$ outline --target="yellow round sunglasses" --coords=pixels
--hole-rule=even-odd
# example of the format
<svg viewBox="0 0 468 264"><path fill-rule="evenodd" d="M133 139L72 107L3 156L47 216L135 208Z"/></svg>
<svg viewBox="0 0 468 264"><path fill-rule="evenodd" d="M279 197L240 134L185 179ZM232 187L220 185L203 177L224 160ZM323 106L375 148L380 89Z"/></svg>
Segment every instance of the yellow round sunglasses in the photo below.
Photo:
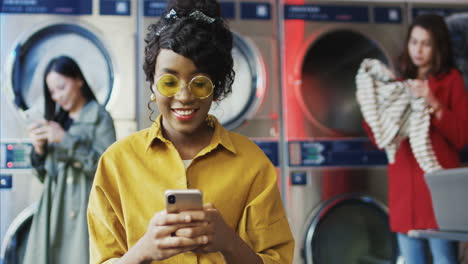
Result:
<svg viewBox="0 0 468 264"><path fill-rule="evenodd" d="M188 87L191 93L196 97L200 99L204 99L210 96L213 92L214 86L211 80L207 77L202 75L197 75L188 83ZM174 75L170 74L165 74L157 79L156 84L157 89L161 95L168 97L175 96L181 89L181 82L179 78Z"/></svg>

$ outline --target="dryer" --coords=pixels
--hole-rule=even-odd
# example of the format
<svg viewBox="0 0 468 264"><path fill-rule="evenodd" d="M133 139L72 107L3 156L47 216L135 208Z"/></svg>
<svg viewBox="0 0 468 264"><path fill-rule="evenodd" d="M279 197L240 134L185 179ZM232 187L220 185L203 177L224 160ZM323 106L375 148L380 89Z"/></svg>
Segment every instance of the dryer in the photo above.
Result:
<svg viewBox="0 0 468 264"><path fill-rule="evenodd" d="M283 71L283 99L285 132L288 158L285 173L290 180L286 192L288 212L296 242L295 263L345 263L343 257L353 256L354 260L364 262L368 258L390 262L395 261L397 253L394 238L389 229L385 206L387 198L386 158L384 153L376 149L368 139L362 128L362 118L355 97L355 75L364 58L377 58L393 68L395 59L400 52L406 30L405 3L401 1L342 1L284 0L283 48L284 64ZM336 219L331 223L336 227L352 222L361 211L371 221L364 226L379 226L374 230L363 228L363 232L354 233L349 231L325 237L331 241L346 240L344 244L337 243L333 251L328 251L317 242L327 233L321 231L328 219ZM335 207L333 213L342 217L327 217L320 208ZM349 206L337 206L343 198L349 199ZM372 235L378 233L383 239L373 240ZM356 197L341 196L351 193L360 193ZM358 219L356 223L364 224Z"/></svg>
<svg viewBox="0 0 468 264"><path fill-rule="evenodd" d="M219 0L223 15L234 34L234 46L233 50L235 78L232 90L232 94L219 103L213 103L210 113L216 116L223 126L230 130L247 136L254 140L265 152L275 166L279 166L279 153L278 148L280 121L280 98L278 34L277 17L277 1L269 0L248 1L244 0ZM148 107L151 90L149 83L145 82L145 76L142 69L144 53L144 43L142 40L139 44L139 68L138 122L139 130L148 127L153 123L149 118L150 114ZM139 20L139 39L143 40L149 25L155 22L165 10L167 1L155 0L140 1L140 10L143 15ZM158 109L154 104L150 104L151 109L156 111L152 117L154 121Z"/></svg>
<svg viewBox="0 0 468 264"><path fill-rule="evenodd" d="M32 174L28 153L31 151L26 129L29 122L27 118L39 118L43 113L43 75L45 67L52 57L63 55L71 56L77 62L100 103L104 105L113 117L118 138L136 131L135 102L135 42L136 22L135 15L136 5L134 1L125 0L41 1L19 0L6 0L0 2L0 26L1 104L0 132L1 154L1 200L0 239L11 241L17 230L7 230L14 217L39 197L41 186ZM6 232L13 237L5 238Z"/></svg>

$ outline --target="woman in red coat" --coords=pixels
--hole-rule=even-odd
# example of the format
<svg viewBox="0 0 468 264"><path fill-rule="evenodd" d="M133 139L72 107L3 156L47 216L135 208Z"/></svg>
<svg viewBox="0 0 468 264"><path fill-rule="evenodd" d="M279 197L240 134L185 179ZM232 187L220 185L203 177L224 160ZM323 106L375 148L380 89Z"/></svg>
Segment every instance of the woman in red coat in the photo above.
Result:
<svg viewBox="0 0 468 264"><path fill-rule="evenodd" d="M411 92L413 96L425 98L432 111L430 130L429 134L437 160L443 168L454 168L460 166L459 151L468 141L468 97L462 76L455 66L451 49L449 32L443 18L432 14L418 16L409 28L406 40L407 45L400 58L400 63L402 78L408 80ZM391 230L397 233L400 250L407 264L425 264L430 262L427 256L427 241L435 263L457 263L456 252L456 247L453 242L439 239L422 239L412 238L407 235L408 231L414 229L436 229L437 225L433 209L431 197L424 177L424 173L413 155L408 138L400 143L394 163L388 165L389 179L389 201ZM367 132L372 136L371 131L366 125Z"/></svg>

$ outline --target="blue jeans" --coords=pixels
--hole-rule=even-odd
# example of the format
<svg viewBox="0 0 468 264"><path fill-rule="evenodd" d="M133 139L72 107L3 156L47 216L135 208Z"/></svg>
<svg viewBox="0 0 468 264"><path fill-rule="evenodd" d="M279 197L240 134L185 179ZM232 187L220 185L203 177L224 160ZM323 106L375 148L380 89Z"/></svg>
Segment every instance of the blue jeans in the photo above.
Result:
<svg viewBox="0 0 468 264"><path fill-rule="evenodd" d="M446 240L433 238L429 239L414 238L401 233L397 233L397 236L400 252L404 259L406 264L426 264L430 263L429 256L427 250L427 241L429 244L430 252L432 255L433 263L438 264L458 264L457 255L456 243Z"/></svg>

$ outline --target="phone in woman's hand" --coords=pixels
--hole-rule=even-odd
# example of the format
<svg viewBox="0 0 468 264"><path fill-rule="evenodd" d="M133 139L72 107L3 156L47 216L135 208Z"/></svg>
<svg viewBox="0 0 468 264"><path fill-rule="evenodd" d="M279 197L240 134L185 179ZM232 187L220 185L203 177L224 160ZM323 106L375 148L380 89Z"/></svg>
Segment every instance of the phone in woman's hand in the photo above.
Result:
<svg viewBox="0 0 468 264"><path fill-rule="evenodd" d="M202 192L197 189L180 189L178 190L174 189L170 189L165 192L166 202L166 211L169 213L178 213L184 211L190 211L203 210Z"/></svg>
<svg viewBox="0 0 468 264"><path fill-rule="evenodd" d="M43 116L37 111L33 111L32 109L27 109L29 110L24 111L24 115L29 124L30 125L34 125L34 127L41 127L45 125L46 125L47 122Z"/></svg>

